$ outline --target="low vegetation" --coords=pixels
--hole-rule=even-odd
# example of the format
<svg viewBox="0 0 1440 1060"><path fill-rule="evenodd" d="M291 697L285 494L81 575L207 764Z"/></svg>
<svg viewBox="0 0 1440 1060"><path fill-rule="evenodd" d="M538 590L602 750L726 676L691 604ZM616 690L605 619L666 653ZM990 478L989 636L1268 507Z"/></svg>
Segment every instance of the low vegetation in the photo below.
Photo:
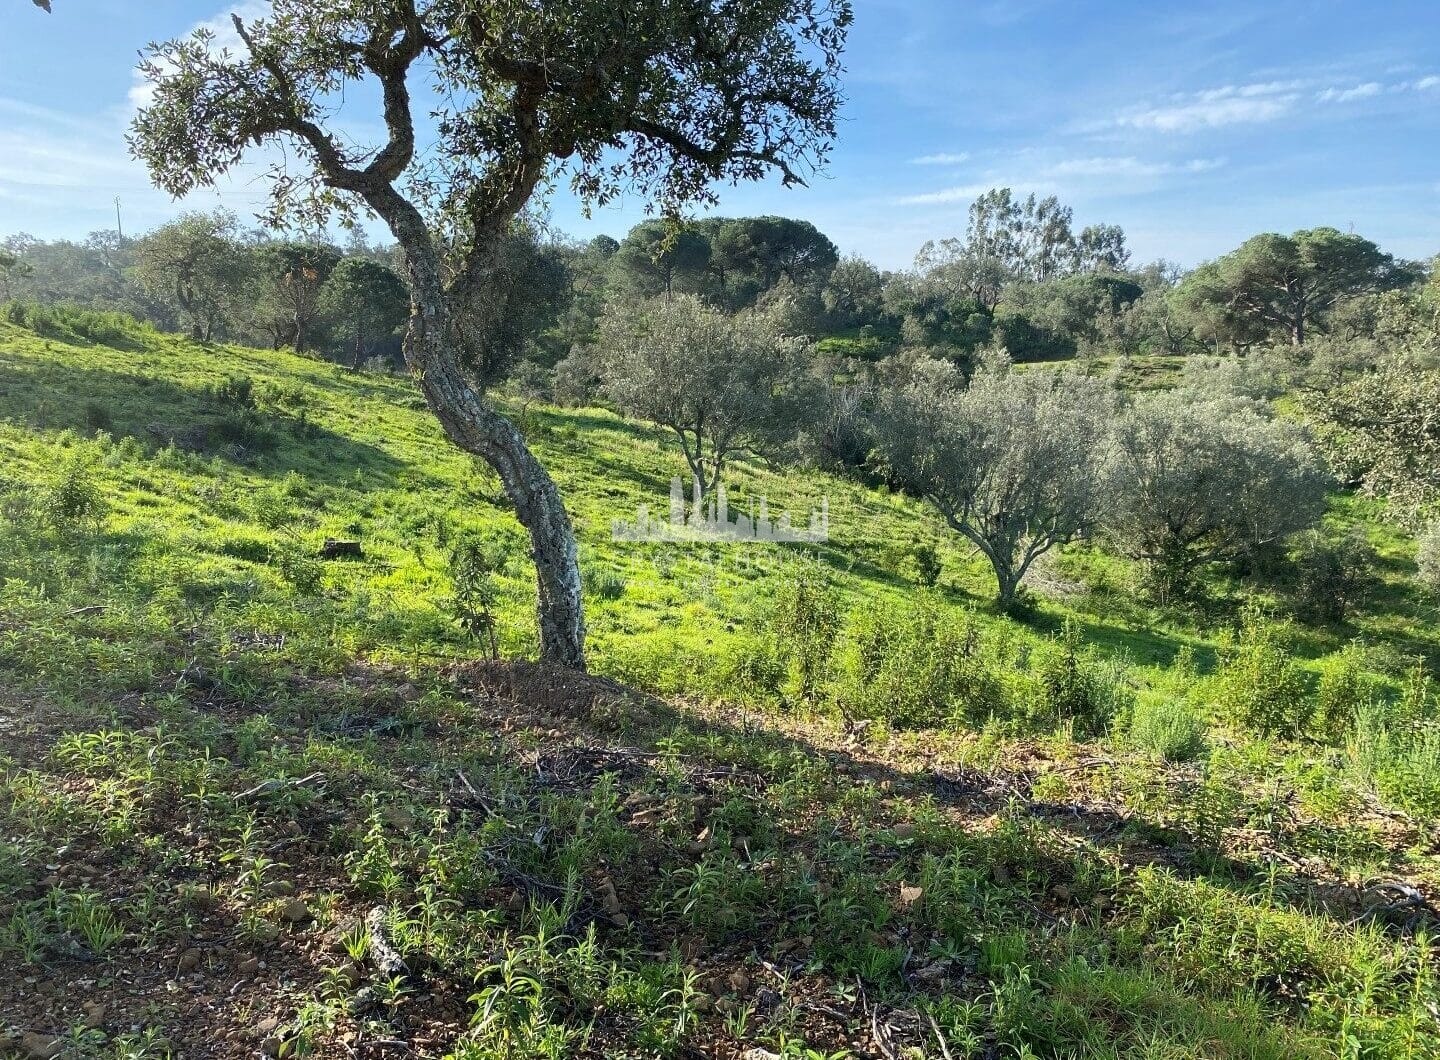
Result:
<svg viewBox="0 0 1440 1060"><path fill-rule="evenodd" d="M666 431L596 409L501 395L572 506L585 574L593 677L515 660L536 643L525 539L492 472L447 444L409 381L279 352L195 343L122 320L103 344L75 323L60 329L0 324L0 585L0 960L21 972L0 984L9 1050L89 1057L391 1055L401 1046L425 1057L742 1056L1428 1057L1440 1049L1434 944L1440 751L1434 671L1440 646L1414 543L1366 496L1330 495L1312 547L1225 551L1192 568L1193 592L1155 603L1150 565L1099 539L1057 545L1031 566L1017 609L994 608L994 572L930 503L848 475L795 471L741 454L726 472L733 505L759 497L801 513L829 494L832 540L814 547L610 544L610 520L661 503L683 462ZM1287 564L1360 537L1371 551L1342 617L1311 615ZM323 560L326 540L358 541L359 555Z"/></svg>

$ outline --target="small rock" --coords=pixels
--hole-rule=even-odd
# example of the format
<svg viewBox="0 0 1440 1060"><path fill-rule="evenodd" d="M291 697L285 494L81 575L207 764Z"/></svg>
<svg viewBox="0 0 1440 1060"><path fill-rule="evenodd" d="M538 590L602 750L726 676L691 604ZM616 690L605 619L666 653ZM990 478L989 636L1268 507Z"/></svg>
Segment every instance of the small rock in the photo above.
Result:
<svg viewBox="0 0 1440 1060"><path fill-rule="evenodd" d="M26 1032L21 1035L20 1045L26 1056L38 1060L52 1060L61 1054L63 1047L62 1040L52 1035L36 1032Z"/></svg>
<svg viewBox="0 0 1440 1060"><path fill-rule="evenodd" d="M312 919L313 915L307 904L300 898L291 898L280 906L280 915L288 922L298 924Z"/></svg>
<svg viewBox="0 0 1440 1060"><path fill-rule="evenodd" d="M402 832L409 832L414 828L415 822L413 814L407 809L401 806L392 805L385 808L382 812L381 816L384 823L393 829Z"/></svg>
<svg viewBox="0 0 1440 1060"><path fill-rule="evenodd" d="M267 1038L273 1035L279 1025L279 1017L271 1016L260 1021L256 1026L256 1035L262 1038Z"/></svg>
<svg viewBox="0 0 1440 1060"><path fill-rule="evenodd" d="M353 988L359 984L363 978L363 971L351 961L347 961L336 968L336 979L347 988Z"/></svg>
<svg viewBox="0 0 1440 1060"><path fill-rule="evenodd" d="M325 948L334 953L347 953L346 937L356 930L360 923L359 919L353 916L345 916L337 921L325 937Z"/></svg>
<svg viewBox="0 0 1440 1060"><path fill-rule="evenodd" d="M950 963L947 959L928 964L917 969L912 974L913 978L925 984L936 984L945 978L948 972Z"/></svg>

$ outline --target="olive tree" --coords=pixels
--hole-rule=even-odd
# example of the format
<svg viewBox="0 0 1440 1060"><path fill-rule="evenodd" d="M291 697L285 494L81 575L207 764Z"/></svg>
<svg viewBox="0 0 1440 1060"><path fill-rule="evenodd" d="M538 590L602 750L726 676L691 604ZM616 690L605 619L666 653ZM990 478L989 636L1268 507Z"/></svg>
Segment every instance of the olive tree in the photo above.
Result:
<svg viewBox="0 0 1440 1060"><path fill-rule="evenodd" d="M137 243L134 277L145 291L170 304L188 325L192 339L209 342L221 327L236 316L251 274L251 264L238 245L236 216L220 209L211 213L193 211L147 234Z"/></svg>
<svg viewBox="0 0 1440 1060"><path fill-rule="evenodd" d="M705 305L693 295L654 300L643 307L613 306L600 321L595 359L604 393L627 413L665 427L678 438L691 472L707 496L720 480L727 462L739 452L759 450L774 438L782 415L784 388L798 355L800 343L781 334L772 317L752 311L731 316Z"/></svg>
<svg viewBox="0 0 1440 1060"><path fill-rule="evenodd" d="M1366 494L1384 497L1404 520L1413 523L1424 510L1440 501L1440 389L1440 369L1421 368L1402 356L1387 356L1378 369L1362 375L1312 399L1325 449L1333 468L1342 478L1359 485Z"/></svg>
<svg viewBox="0 0 1440 1060"><path fill-rule="evenodd" d="M546 0L274 0L265 19L233 19L240 47L220 50L209 32L151 46L141 68L154 94L132 124L131 147L163 189L178 196L212 184L255 148L287 150L299 163L271 179L271 220L316 225L368 211L383 220L403 251L412 307L403 352L429 404L451 441L493 465L531 539L537 573L540 650L545 659L584 668L584 630L576 539L557 487L516 428L491 405L469 367L505 336L504 305L511 278L502 264L505 235L538 193L562 180L586 203L606 204L629 192L672 211L716 201L715 183L778 175L786 185L798 184L826 157L836 129L842 49L853 16L848 0ZM374 143L355 143L352 113L365 85L378 88L383 132Z"/></svg>
<svg viewBox="0 0 1440 1060"><path fill-rule="evenodd" d="M1156 595L1165 600L1187 591L1199 567L1208 562L1241 557L1315 525L1322 516L1329 479L1313 449L1307 430L1295 422L1273 418L1265 404L1233 394L1209 394L1185 388L1140 396L1118 420L1111 466L1107 529L1122 551L1147 565Z"/></svg>
<svg viewBox="0 0 1440 1060"><path fill-rule="evenodd" d="M1417 564L1420 582L1423 589L1434 598L1440 599L1440 521L1433 521L1427 525L1419 536L1417 555Z"/></svg>
<svg viewBox="0 0 1440 1060"><path fill-rule="evenodd" d="M346 257L337 264L320 293L320 308L336 337L348 347L351 368L358 370L371 354L377 342L395 334L403 325L408 312L408 297L402 279L385 265L357 257Z"/></svg>
<svg viewBox="0 0 1440 1060"><path fill-rule="evenodd" d="M917 372L908 385L891 393L879 418L876 455L890 479L933 504L951 528L969 539L991 564L996 580L998 605L1012 607L1025 574L1039 556L1092 530L1101 515L1107 435L1116 400L1110 384L1075 373L1044 370L1014 371L1002 357L986 363L963 391L944 386L950 366Z"/></svg>

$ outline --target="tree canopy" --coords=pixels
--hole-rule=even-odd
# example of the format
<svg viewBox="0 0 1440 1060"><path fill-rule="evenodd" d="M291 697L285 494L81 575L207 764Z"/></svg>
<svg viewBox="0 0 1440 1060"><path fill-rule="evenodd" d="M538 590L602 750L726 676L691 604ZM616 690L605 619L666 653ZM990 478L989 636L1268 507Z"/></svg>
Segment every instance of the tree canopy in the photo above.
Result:
<svg viewBox="0 0 1440 1060"><path fill-rule="evenodd" d="M508 298L488 297L505 288L505 237L545 182L566 179L583 201L600 205L632 192L672 212L715 200L715 182L752 180L777 172L785 185L801 183L829 154L840 104L841 53L853 15L849 0L774 0L744 5L712 0L399 0L275 0L264 19L232 18L244 52L217 50L209 30L150 47L141 68L154 93L134 121L130 144L162 188L177 196L211 185L255 147L297 147L304 164L271 179L271 219L318 225L337 213L346 221L367 210L383 219L402 248L413 305L404 353L450 439L494 465L530 537L537 570L541 651L551 661L584 667L584 624L576 543L559 492L516 428L485 401L469 365L484 361L483 347L504 342ZM377 142L357 143L336 129L345 89L364 81L379 85L384 132Z"/></svg>
<svg viewBox="0 0 1440 1060"><path fill-rule="evenodd" d="M670 429L680 442L692 474L707 496L720 481L727 462L736 452L758 449L781 426L776 422L782 381L795 365L799 344L782 336L772 317L752 311L731 316L707 306L693 296L678 296L639 306L619 305L602 319L596 353L605 394L627 412Z"/></svg>
<svg viewBox="0 0 1440 1060"><path fill-rule="evenodd" d="M1070 372L1012 371L1004 360L984 366L964 391L937 385L934 370L921 370L905 389L895 392L881 419L877 454L888 477L932 503L953 529L968 538L990 562L996 578L998 603L1005 608L1014 603L1022 579L1039 556L1087 531L1099 521L1106 438L1116 398L1109 384Z"/></svg>
<svg viewBox="0 0 1440 1060"><path fill-rule="evenodd" d="M1227 330L1242 345L1250 345L1273 334L1296 347L1304 344L1309 332L1339 300L1381 290L1403 277L1392 257L1365 238L1325 227L1297 232L1290 236L1268 233L1252 237L1236 250L1193 271L1176 291L1181 303L1197 311L1209 310L1218 315L1217 325Z"/></svg>

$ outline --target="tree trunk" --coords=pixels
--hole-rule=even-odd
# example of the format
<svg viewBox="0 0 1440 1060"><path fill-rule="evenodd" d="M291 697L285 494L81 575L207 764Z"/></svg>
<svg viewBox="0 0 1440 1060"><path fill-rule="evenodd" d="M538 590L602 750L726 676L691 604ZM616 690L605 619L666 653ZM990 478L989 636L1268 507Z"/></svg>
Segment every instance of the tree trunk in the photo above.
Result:
<svg viewBox="0 0 1440 1060"><path fill-rule="evenodd" d="M463 371L454 341L449 308L438 286L438 277L410 254L414 303L405 343L406 362L419 374L420 387L450 440L460 448L484 459L499 475L521 523L529 533L538 589L537 610L541 658L578 670L585 670L583 610L578 552L573 530L558 490L550 476L527 447L520 431L487 403Z"/></svg>
<svg viewBox="0 0 1440 1060"><path fill-rule="evenodd" d="M993 567L997 582L997 605L1002 612L1008 613L1013 607L1015 603L1021 576L1007 565L996 563Z"/></svg>
<svg viewBox="0 0 1440 1060"><path fill-rule="evenodd" d="M556 485L528 448L519 429L488 405L464 369L454 318L432 239L420 212L387 186L366 194L371 206L386 220L403 250L411 298L411 312L404 343L404 356L447 436L460 448L484 459L499 475L520 521L529 533L537 580L537 610L540 656L544 660L580 670L585 670L583 601L576 538ZM491 251L492 276L497 268L503 225L474 235Z"/></svg>
<svg viewBox="0 0 1440 1060"><path fill-rule="evenodd" d="M414 353L423 366L421 387L450 439L461 448L483 458L499 474L521 524L529 531L537 578L540 654L543 659L581 670L585 669L583 612L577 547L571 524L554 481L527 447L519 430L502 415L490 408L439 348L438 336L422 335Z"/></svg>

